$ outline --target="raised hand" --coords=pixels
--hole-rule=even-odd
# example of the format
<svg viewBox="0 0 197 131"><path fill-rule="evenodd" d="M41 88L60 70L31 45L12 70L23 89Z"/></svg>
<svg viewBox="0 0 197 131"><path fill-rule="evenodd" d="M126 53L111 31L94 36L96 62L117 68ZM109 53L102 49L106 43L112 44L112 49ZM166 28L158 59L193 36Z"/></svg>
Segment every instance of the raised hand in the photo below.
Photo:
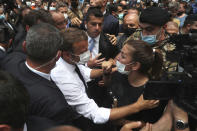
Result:
<svg viewBox="0 0 197 131"><path fill-rule="evenodd" d="M109 39L112 44L112 45L116 45L117 43L117 39L115 35L106 34L109 38Z"/></svg>
<svg viewBox="0 0 197 131"><path fill-rule="evenodd" d="M105 59L105 58L98 59L101 55L101 53L100 53L94 58L92 58L92 54L90 58L90 59L87 64L88 67L91 68L97 67L101 67L102 63Z"/></svg>
<svg viewBox="0 0 197 131"><path fill-rule="evenodd" d="M136 103L138 104L140 110L151 109L157 107L159 104L159 100L144 100L144 99L142 94L138 99Z"/></svg>
<svg viewBox="0 0 197 131"><path fill-rule="evenodd" d="M81 21L81 20L76 17L72 19L71 20L71 24L73 25L77 25L79 28L82 22Z"/></svg>

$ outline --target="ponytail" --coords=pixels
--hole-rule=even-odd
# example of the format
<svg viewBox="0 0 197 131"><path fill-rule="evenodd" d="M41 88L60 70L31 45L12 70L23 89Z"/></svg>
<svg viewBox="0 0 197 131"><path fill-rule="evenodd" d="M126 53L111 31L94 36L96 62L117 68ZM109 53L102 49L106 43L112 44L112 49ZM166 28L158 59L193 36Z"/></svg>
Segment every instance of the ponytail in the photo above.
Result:
<svg viewBox="0 0 197 131"><path fill-rule="evenodd" d="M150 74L149 75L151 79L155 80L156 78L156 80L160 78L162 73L163 58L163 55L162 55L160 50L154 49L153 50L153 60L152 67L150 71Z"/></svg>

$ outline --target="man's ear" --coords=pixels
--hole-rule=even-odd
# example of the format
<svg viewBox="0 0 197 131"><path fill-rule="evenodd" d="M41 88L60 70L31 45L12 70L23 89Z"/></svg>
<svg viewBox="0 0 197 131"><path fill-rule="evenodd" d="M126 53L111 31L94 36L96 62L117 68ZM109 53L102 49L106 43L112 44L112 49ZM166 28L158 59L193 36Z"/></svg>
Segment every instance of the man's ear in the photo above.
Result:
<svg viewBox="0 0 197 131"><path fill-rule="evenodd" d="M167 24L166 24L162 27L165 31L167 27Z"/></svg>
<svg viewBox="0 0 197 131"><path fill-rule="evenodd" d="M0 131L11 131L11 127L7 125L0 125Z"/></svg>
<svg viewBox="0 0 197 131"><path fill-rule="evenodd" d="M116 14L116 12L114 11L112 11L112 15L115 16Z"/></svg>
<svg viewBox="0 0 197 131"><path fill-rule="evenodd" d="M191 25L192 24L187 24L186 27L186 28L189 32Z"/></svg>
<svg viewBox="0 0 197 131"><path fill-rule="evenodd" d="M141 66L141 64L139 62L135 62L135 63L131 65L132 70L135 71L139 70Z"/></svg>
<svg viewBox="0 0 197 131"><path fill-rule="evenodd" d="M13 43L13 39L10 39L8 44L8 48L11 47L12 43Z"/></svg>
<svg viewBox="0 0 197 131"><path fill-rule="evenodd" d="M64 60L66 60L70 58L70 53L66 51L62 51L61 55Z"/></svg>
<svg viewBox="0 0 197 131"><path fill-rule="evenodd" d="M27 24L26 26L25 29L26 27L26 32L28 32L30 28L29 24L28 26Z"/></svg>
<svg viewBox="0 0 197 131"><path fill-rule="evenodd" d="M24 41L22 45L24 53L25 52L26 53L27 52L26 49L26 41Z"/></svg>

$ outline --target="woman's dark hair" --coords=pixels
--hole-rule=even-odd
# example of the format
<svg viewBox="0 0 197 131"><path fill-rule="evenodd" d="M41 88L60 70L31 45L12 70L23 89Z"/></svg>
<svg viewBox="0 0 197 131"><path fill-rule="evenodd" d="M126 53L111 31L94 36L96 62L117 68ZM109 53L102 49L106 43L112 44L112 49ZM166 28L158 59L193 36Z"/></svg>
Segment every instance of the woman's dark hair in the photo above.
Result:
<svg viewBox="0 0 197 131"><path fill-rule="evenodd" d="M160 77L162 70L163 58L160 52L156 50L154 52L153 50L146 42L139 40L129 40L124 44L126 44L132 48L134 49L131 54L133 61L138 62L140 63L140 67L139 72L143 74L148 75L150 79L158 79Z"/></svg>

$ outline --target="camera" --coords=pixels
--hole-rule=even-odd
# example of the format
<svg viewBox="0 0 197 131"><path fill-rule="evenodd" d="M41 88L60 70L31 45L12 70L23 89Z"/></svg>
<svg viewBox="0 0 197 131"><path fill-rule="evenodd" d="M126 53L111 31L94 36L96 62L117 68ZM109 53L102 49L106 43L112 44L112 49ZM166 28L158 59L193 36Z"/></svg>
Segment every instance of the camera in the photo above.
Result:
<svg viewBox="0 0 197 131"><path fill-rule="evenodd" d="M177 70L178 71L172 72L164 72L164 74L161 81L151 81L146 84L146 89L145 87L144 95L145 99L153 99L166 100L173 99L174 102L181 108L185 111L193 118L197 121L197 94L196 96L197 90L197 80L196 82L197 76L197 33L188 33L190 34L185 34L173 35L169 36L165 41L164 44L157 48L162 48L165 44L170 43L172 43L176 45L176 49L172 52L168 52L166 58L170 61L174 61L178 62L178 69L181 67L183 71Z"/></svg>

